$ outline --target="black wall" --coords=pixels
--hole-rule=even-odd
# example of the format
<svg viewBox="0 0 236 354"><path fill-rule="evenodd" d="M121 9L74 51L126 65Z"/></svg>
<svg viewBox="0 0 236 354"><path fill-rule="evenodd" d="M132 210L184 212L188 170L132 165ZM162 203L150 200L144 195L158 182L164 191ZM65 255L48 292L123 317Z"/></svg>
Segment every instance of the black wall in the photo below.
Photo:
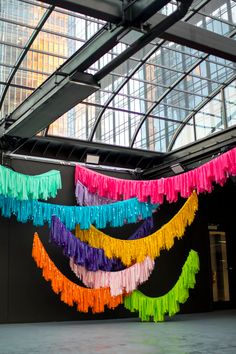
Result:
<svg viewBox="0 0 236 354"><path fill-rule="evenodd" d="M35 228L31 223L23 224L18 223L14 217L7 219L0 217L0 322L26 322L72 320L130 317L135 315L124 309L121 304L116 310L107 310L101 314L89 314L78 313L75 308L71 308L60 301L59 296L53 293L49 283L45 281L41 274L41 270L37 268L31 256L33 234L37 230L49 255L58 268L71 280L81 285L68 266L68 260L62 254L61 250L48 242L48 227ZM150 279L139 288L147 295L158 296L170 290L177 280L190 248L198 250L200 258L201 270L197 277L197 284L195 289L190 291L190 297L186 304L181 307L182 312L208 311L212 308L211 293L211 280L209 257L209 246L207 225L210 219L208 204L211 205L211 213L216 219L215 210L221 215L221 221L227 226L228 212L220 213L220 208L224 211L228 201L224 199L226 189L231 196L236 187L231 183L226 187L217 189L212 195L200 196L200 207L194 222L187 230L183 239L175 242L174 246L169 252L163 251L160 258L156 259L156 267ZM43 163L15 160L12 163L12 168L19 172L31 175L39 174L52 169L60 169L62 177L63 190L59 191L57 198L48 202L69 205L75 205L74 190L74 168L69 166L57 166ZM159 212L155 214L155 229L168 222L183 204L185 200L180 200L177 204L163 204ZM139 225L127 225L118 229L109 228L105 232L120 238L127 238ZM115 176L127 178L127 175L117 174ZM217 198L223 198L220 206ZM231 233L235 233L232 226Z"/></svg>

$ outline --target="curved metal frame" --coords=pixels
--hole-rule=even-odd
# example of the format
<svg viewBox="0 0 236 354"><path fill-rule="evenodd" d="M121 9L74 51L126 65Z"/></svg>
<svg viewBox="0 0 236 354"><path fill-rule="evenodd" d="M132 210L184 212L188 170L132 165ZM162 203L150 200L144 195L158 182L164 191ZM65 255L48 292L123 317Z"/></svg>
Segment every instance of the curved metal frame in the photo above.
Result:
<svg viewBox="0 0 236 354"><path fill-rule="evenodd" d="M2 94L0 101L0 109L2 108L4 101L5 98L12 81L20 66L31 47L37 36L47 20L53 11L55 7L56 6L52 6L46 10L40 20L37 26L32 33L17 60L6 82L6 85Z"/></svg>
<svg viewBox="0 0 236 354"><path fill-rule="evenodd" d="M96 132L98 126L102 118L102 117L109 105L120 91L129 81L132 77L146 62L160 47L164 42L165 41L161 41L161 43L157 46L152 49L146 56L145 59L141 60L128 76L128 77L124 79L124 80L111 95L107 101L106 102L101 111L98 115L94 124L93 128L91 132L88 140L91 141L92 141Z"/></svg>
<svg viewBox="0 0 236 354"><path fill-rule="evenodd" d="M196 109L190 114L186 117L179 128L177 128L171 140L167 150L168 152L171 151L179 135L186 126L191 119L208 103L217 95L221 92L221 90L225 88L231 84L236 78L236 74L234 74L233 77L232 77L224 83L221 87L216 89L211 95L207 97L207 99L200 103Z"/></svg>
<svg viewBox="0 0 236 354"><path fill-rule="evenodd" d="M120 91L128 82L132 77L146 62L155 51L159 49L166 41L162 40L158 46L153 49L146 55L145 59L141 60L138 65L134 68L130 75L123 81L109 98L106 102L100 113L98 115L95 122L88 139L89 141L93 141L97 128L102 118L102 117L109 105ZM198 5L197 5L195 9L190 10L192 13L186 16L185 15L185 20L191 18L195 13L197 11L206 5L210 0L204 0ZM134 146L132 144L133 139L132 137L131 143L130 147ZM46 135L48 130L47 128Z"/></svg>
<svg viewBox="0 0 236 354"><path fill-rule="evenodd" d="M192 69L193 70L210 56L210 54L204 54L200 60L199 60L188 69L180 78L176 80L164 94L153 104L144 116L137 127L135 131L131 142L130 147L133 148L135 141L140 130L142 126L148 117L151 113L172 90L187 76L191 73ZM231 38L236 34L236 30L233 30L228 37ZM195 108L193 113L191 113L192 117L196 112ZM185 127L181 124L181 128ZM208 98L204 101L205 102ZM222 87L223 86L219 87L222 88Z"/></svg>
<svg viewBox="0 0 236 354"><path fill-rule="evenodd" d="M209 55L207 54L208 55L204 55L203 58L198 61L194 64L170 86L168 90L166 90L162 96L154 103L143 117L138 126L137 127L136 131L134 133L130 146L132 148L134 144L138 134L143 124L150 115L151 113L161 102L171 91L173 91L176 86L190 74L192 70L193 70L206 59Z"/></svg>
<svg viewBox="0 0 236 354"><path fill-rule="evenodd" d="M96 119L93 127L88 139L89 141L93 141L98 127L104 114L106 110L117 95L120 91L128 82L137 71L145 64L148 59L155 51L159 49L162 44L167 41L163 40L146 55L145 58L138 62L137 66L131 72L111 95L106 102L102 109L99 113ZM188 75L189 75L194 68L206 60L209 55L205 54L194 64L189 68L187 72L182 73L181 77L176 80L150 108L146 114L142 117L136 129L131 142L130 147L133 147L139 132L147 118L152 116L154 119L154 117L151 113L156 107L171 91L175 89L178 84ZM203 100L181 123L181 126L177 129L172 138L168 147L168 152L173 146L175 141L180 133L188 123L191 118L220 91L224 87L228 85L224 83L222 86L220 83L220 87L205 98ZM186 21L194 15L204 6L210 1L208 0L204 0L194 8L190 10L190 14L186 15L184 19ZM5 97L5 96L13 78L19 67L21 63L18 66L16 70L16 66L18 61L22 54L22 52L19 57L13 70L15 72L9 84L9 79L8 77L7 85L3 93L6 91L0 102L0 109L2 105ZM32 42L25 54L26 55L29 49L33 42ZM234 81L234 78L231 78L230 81ZM23 53L26 49L26 46L23 51ZM232 32L230 36L233 36ZM164 120L168 119L163 118ZM47 132L49 128L48 126Z"/></svg>

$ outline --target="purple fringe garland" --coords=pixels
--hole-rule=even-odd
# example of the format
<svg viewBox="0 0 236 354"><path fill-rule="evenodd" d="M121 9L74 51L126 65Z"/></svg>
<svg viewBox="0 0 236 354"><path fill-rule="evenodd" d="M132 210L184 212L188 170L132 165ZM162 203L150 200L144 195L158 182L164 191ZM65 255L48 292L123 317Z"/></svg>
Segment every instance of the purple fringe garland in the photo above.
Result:
<svg viewBox="0 0 236 354"><path fill-rule="evenodd" d="M105 271L116 271L121 270L125 268L121 261L118 259L110 259L105 256L103 249L98 248L94 248L90 246L86 243L80 240L68 230L56 215L52 216L50 235L50 241L54 242L59 247L63 248L63 254L69 258L73 258L74 263L85 267L87 270L92 271L102 270ZM150 232L153 227L153 218L151 217L146 219L143 223L128 239L132 240L144 237L150 234Z"/></svg>
<svg viewBox="0 0 236 354"><path fill-rule="evenodd" d="M78 180L76 183L75 194L77 202L78 205L83 206L96 206L106 204L114 203L115 201L111 199L103 197L100 196L96 194L90 193L86 187Z"/></svg>

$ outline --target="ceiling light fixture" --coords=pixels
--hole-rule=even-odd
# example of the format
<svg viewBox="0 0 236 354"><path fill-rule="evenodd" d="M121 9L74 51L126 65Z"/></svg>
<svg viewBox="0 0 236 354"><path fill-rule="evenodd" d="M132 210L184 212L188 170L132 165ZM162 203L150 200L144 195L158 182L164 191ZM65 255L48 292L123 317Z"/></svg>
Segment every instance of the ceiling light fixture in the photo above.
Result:
<svg viewBox="0 0 236 354"><path fill-rule="evenodd" d="M88 154L87 153L85 162L89 164L99 164L99 160L100 156L96 155Z"/></svg>
<svg viewBox="0 0 236 354"><path fill-rule="evenodd" d="M183 173L185 171L181 164L180 163L176 163L176 164L170 166L171 170L176 174Z"/></svg>

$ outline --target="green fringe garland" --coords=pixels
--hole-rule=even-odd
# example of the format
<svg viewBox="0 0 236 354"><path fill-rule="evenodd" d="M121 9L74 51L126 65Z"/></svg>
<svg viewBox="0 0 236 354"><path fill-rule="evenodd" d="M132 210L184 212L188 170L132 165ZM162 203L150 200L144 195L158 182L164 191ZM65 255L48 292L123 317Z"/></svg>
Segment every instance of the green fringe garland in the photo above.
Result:
<svg viewBox="0 0 236 354"><path fill-rule="evenodd" d="M19 200L40 199L46 200L51 197L55 197L57 194L57 190L62 188L61 176L59 171L53 170L47 172L39 175L31 176L16 172L10 169L0 165L0 194L7 197L11 197L15 198Z"/></svg>
<svg viewBox="0 0 236 354"><path fill-rule="evenodd" d="M176 314L180 309L179 304L185 303L189 296L189 289L194 288L195 284L195 276L199 269L199 259L198 254L195 250L191 250L185 263L182 268L181 274L178 280L174 286L169 292L162 296L155 298L153 298L146 296L141 292L137 290L133 292L128 296L124 298L124 307L133 312L139 311L139 316L142 321L149 321L152 317L154 322L159 322L164 321L165 314L172 316Z"/></svg>

